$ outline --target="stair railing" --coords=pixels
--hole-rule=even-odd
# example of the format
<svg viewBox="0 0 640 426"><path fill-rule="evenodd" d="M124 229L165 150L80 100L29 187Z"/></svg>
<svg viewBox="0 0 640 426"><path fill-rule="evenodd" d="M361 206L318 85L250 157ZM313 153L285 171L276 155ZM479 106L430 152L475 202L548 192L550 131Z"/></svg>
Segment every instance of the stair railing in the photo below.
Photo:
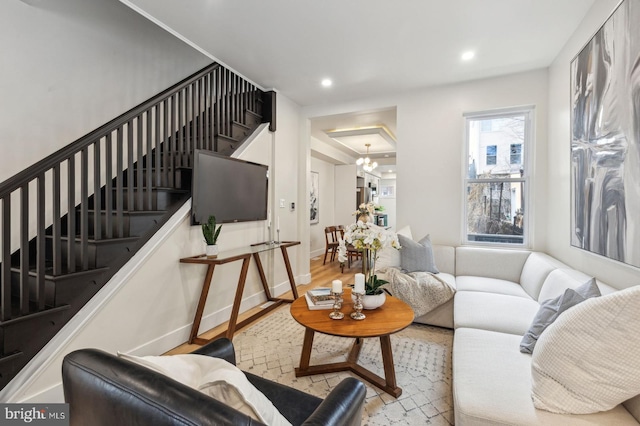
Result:
<svg viewBox="0 0 640 426"><path fill-rule="evenodd" d="M153 208L152 188L177 186L176 170L192 165L194 148L217 151L215 135L231 136L231 123L235 121L244 124L245 109L262 115L263 91L218 64L214 63L35 164L0 184L0 322L45 309L45 276L89 270L88 244L90 237L90 221L93 228L93 239L123 237L123 212ZM104 224L100 219L102 210L105 216ZM91 220L89 210L95 211Z"/></svg>

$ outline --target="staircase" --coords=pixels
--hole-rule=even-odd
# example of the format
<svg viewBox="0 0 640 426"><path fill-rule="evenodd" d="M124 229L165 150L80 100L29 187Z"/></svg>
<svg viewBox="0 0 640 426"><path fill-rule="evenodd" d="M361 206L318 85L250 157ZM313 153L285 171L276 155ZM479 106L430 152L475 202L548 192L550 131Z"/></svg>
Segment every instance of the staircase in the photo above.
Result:
<svg viewBox="0 0 640 426"><path fill-rule="evenodd" d="M195 149L209 150L228 156L263 122L270 122L270 130L275 131L275 93L262 91L218 64L214 63L0 184L0 387L4 388L27 363L153 235L190 196L191 169Z"/></svg>

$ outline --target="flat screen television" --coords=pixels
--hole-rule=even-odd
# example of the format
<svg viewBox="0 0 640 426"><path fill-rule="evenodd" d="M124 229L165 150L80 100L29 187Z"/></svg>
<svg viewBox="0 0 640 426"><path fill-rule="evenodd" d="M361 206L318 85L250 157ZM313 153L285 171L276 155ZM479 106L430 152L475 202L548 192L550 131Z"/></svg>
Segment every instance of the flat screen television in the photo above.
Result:
<svg viewBox="0 0 640 426"><path fill-rule="evenodd" d="M195 150L192 183L192 225L204 224L210 215L215 215L217 223L227 223L266 220L268 203L268 166L260 164L219 155L209 151Z"/></svg>

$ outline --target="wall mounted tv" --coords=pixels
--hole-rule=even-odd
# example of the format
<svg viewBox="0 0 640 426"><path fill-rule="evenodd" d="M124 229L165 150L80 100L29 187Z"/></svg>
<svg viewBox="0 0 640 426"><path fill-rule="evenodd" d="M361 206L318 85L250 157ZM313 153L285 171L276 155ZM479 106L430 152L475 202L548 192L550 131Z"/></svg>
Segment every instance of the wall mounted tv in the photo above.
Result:
<svg viewBox="0 0 640 426"><path fill-rule="evenodd" d="M192 183L192 225L196 225L207 221L209 215L215 215L218 223L227 223L266 220L268 203L268 166L219 155L209 151L195 150Z"/></svg>

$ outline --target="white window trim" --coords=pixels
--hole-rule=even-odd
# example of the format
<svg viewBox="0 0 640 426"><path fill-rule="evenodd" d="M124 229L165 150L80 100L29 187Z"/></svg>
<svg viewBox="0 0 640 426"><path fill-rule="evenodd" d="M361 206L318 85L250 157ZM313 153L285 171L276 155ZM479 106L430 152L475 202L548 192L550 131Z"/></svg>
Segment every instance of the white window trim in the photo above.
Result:
<svg viewBox="0 0 640 426"><path fill-rule="evenodd" d="M461 233L461 245L510 248L531 248L531 236L533 232L532 226L533 196L533 181L532 174L534 163L533 156L534 152L533 145L535 141L535 105L527 105L517 107L496 109L483 111L463 113L464 123L464 145L462 163L462 186L461 196L462 200ZM503 243L472 241L467 240L467 200L466 189L470 180L468 176L469 142L469 120L503 117L509 115L525 115L526 125L525 139L523 143L522 155L524 156L524 176L521 178L499 179L503 182L524 182L525 206L523 241L521 244L513 243ZM473 183L482 183L488 179L473 179Z"/></svg>

